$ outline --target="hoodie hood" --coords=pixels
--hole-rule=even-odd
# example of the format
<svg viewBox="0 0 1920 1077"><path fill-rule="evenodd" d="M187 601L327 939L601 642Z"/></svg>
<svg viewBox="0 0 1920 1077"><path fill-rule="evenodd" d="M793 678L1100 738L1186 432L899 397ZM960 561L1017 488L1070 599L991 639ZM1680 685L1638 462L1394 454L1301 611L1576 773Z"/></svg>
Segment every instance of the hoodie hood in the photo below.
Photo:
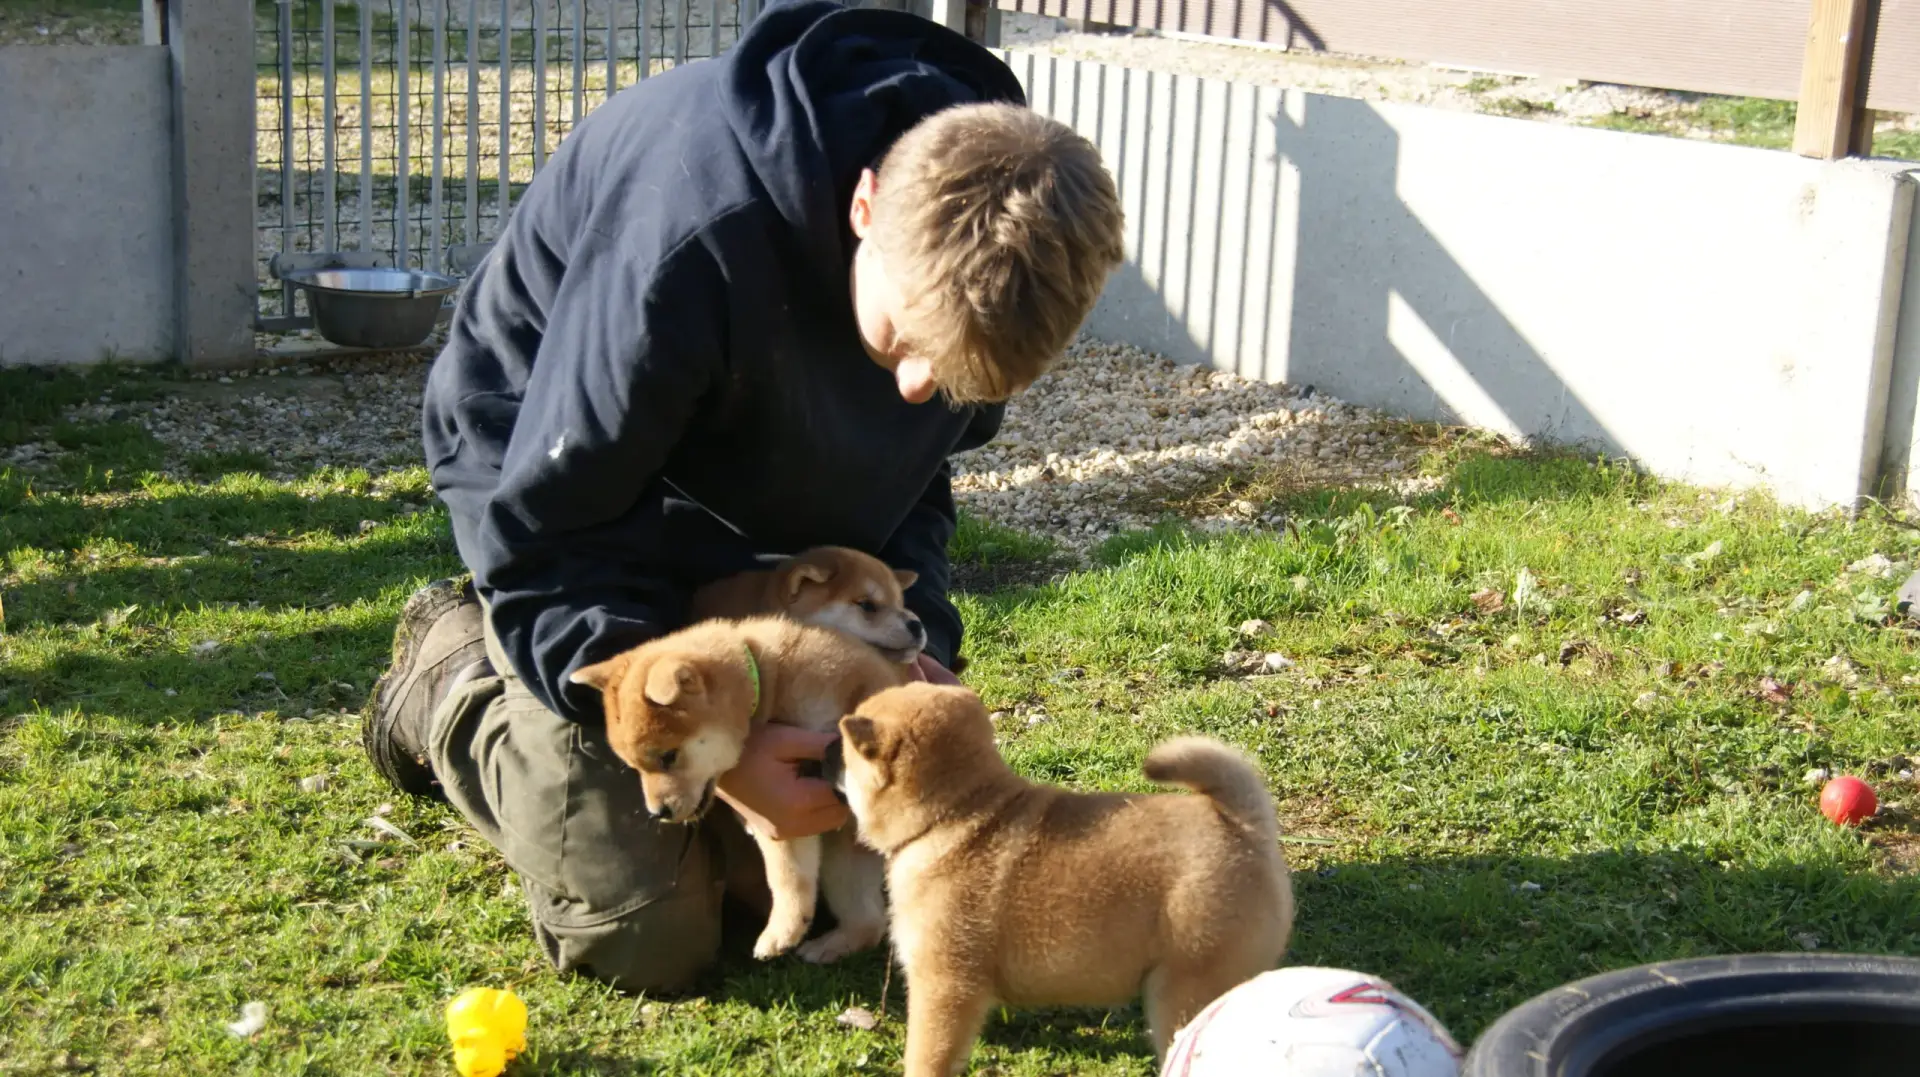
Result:
<svg viewBox="0 0 1920 1077"><path fill-rule="evenodd" d="M903 11L845 7L831 0L779 0L767 6L724 59L727 69L721 80L722 109L759 182L810 258L846 265L853 241L846 214L861 169L874 166L896 139L926 115L954 105L990 101L1025 104L1024 93L1013 72L987 49L936 23Z"/></svg>

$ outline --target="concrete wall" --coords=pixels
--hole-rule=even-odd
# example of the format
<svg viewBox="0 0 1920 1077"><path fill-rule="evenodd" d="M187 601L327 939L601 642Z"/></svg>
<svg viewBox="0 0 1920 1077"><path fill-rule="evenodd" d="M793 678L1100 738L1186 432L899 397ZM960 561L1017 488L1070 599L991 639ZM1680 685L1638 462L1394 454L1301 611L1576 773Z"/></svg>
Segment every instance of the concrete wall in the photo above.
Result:
<svg viewBox="0 0 1920 1077"><path fill-rule="evenodd" d="M1815 506L1850 501L1873 488L1881 455L1896 317L1914 185L1899 169L1866 162L1823 163L1775 152L1296 93L1007 52L1037 108L1072 124L1096 142L1116 174L1129 218L1129 260L1090 321L1089 332L1255 377L1312 385L1346 399L1408 416L1465 423L1630 455L1660 474L1706 485L1767 486L1787 500Z"/></svg>
<svg viewBox="0 0 1920 1077"><path fill-rule="evenodd" d="M165 47L0 46L0 235L0 364L88 363L111 357L137 362L172 357L176 330L169 54Z"/></svg>

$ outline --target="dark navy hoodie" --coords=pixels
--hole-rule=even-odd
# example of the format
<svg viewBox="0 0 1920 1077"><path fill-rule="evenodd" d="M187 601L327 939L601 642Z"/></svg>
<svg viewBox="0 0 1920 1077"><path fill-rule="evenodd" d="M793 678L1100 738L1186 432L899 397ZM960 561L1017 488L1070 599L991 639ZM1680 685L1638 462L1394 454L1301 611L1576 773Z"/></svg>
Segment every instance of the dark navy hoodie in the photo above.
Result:
<svg viewBox="0 0 1920 1077"><path fill-rule="evenodd" d="M904 403L890 373L869 359L858 336L848 278L855 243L847 219L857 177L915 122L955 103L1024 100L1011 70L965 37L902 11L846 8L826 0L770 4L723 58L684 66L620 92L577 125L526 191L491 254L470 279L423 395L423 437L433 485L450 510L459 553L491 607L492 625L513 668L541 701L569 719L599 721L598 693L568 681L572 671L681 626L693 587L754 565L754 556L831 543L855 547L921 574L907 601L926 622L931 656L950 664L962 640L959 619L948 598L947 546L955 525L948 455L984 444L998 430L1000 408Z"/></svg>

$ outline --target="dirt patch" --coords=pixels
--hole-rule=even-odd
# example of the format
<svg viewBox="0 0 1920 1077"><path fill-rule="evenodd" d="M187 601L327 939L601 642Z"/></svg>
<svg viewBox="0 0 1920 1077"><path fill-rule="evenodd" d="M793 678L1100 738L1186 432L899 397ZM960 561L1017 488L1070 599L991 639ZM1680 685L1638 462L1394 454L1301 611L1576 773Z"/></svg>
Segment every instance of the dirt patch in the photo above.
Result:
<svg viewBox="0 0 1920 1077"><path fill-rule="evenodd" d="M1013 588L1042 586L1074 570L1074 563L1064 560L1032 561L1009 560L991 564L960 562L951 565L951 591L984 594Z"/></svg>
<svg viewBox="0 0 1920 1077"><path fill-rule="evenodd" d="M1868 837L1869 844L1880 854L1885 867L1897 874L1920 874L1920 834L1910 830L1879 832Z"/></svg>

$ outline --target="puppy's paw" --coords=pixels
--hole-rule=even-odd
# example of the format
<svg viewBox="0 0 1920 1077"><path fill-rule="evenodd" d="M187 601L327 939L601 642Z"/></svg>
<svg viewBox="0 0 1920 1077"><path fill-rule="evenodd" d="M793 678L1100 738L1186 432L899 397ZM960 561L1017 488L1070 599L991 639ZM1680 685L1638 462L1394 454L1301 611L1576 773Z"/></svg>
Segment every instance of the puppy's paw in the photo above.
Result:
<svg viewBox="0 0 1920 1077"><path fill-rule="evenodd" d="M808 962L818 964L831 964L843 958L870 948L880 943L885 935L883 927L859 927L839 926L816 939L802 944L797 951L797 956Z"/></svg>
<svg viewBox="0 0 1920 1077"><path fill-rule="evenodd" d="M791 951L802 942L810 925L807 920L797 919L784 922L778 921L770 922L757 939L753 953L757 959L768 960Z"/></svg>

